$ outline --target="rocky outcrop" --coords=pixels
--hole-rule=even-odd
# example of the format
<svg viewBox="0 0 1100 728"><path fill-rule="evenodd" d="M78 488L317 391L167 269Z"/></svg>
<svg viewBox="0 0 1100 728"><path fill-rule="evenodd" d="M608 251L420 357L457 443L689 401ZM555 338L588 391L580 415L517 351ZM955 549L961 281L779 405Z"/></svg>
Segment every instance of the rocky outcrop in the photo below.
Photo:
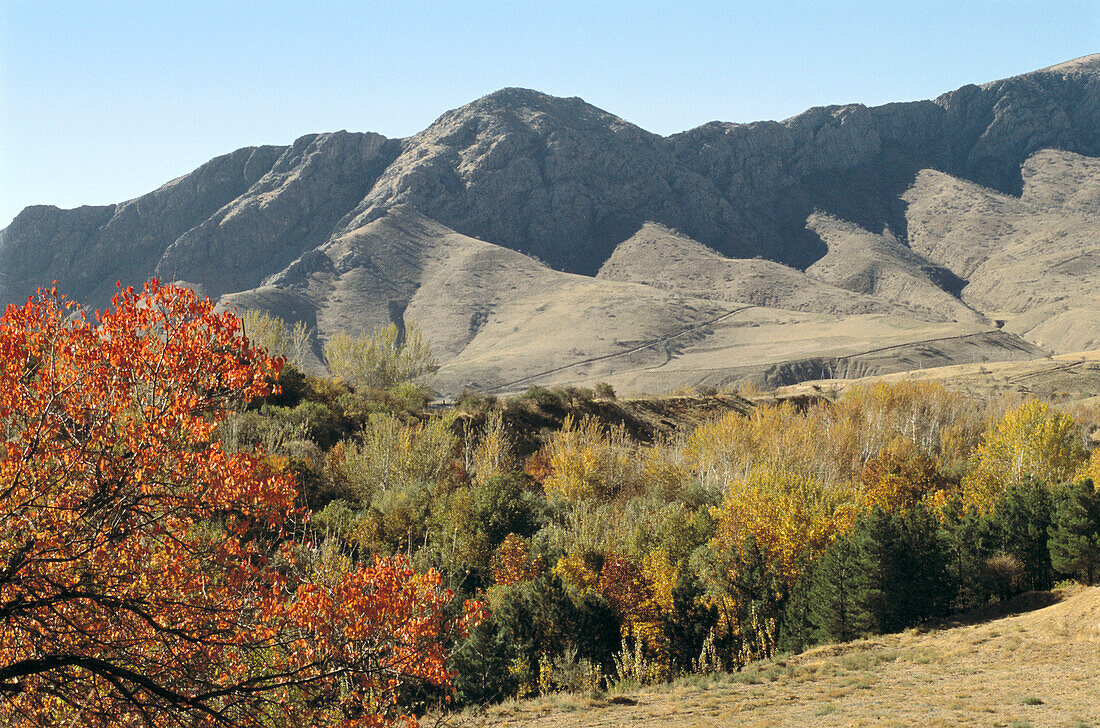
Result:
<svg viewBox="0 0 1100 728"><path fill-rule="evenodd" d="M0 305L26 296L38 286L57 280L70 297L100 306L112 297L116 282L138 284L152 276L163 253L176 239L216 214L218 210L236 200L267 173L280 155L279 147L244 148L216 159L144 196L116 205L60 210L49 205L26 208L0 235Z"/></svg>
<svg viewBox="0 0 1100 728"><path fill-rule="evenodd" d="M170 280L183 279L200 283L211 298L259 285L266 277L330 238L337 222L367 194L399 149L399 144L377 134L339 133L304 136L282 152L272 167L245 192L175 239L164 251L156 267L157 275Z"/></svg>

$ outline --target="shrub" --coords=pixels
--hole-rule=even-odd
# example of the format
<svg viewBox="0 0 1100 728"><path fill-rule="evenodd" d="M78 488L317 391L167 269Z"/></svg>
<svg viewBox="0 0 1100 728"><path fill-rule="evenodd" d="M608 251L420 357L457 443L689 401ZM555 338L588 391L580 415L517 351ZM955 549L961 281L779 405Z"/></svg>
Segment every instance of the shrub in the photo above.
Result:
<svg viewBox="0 0 1100 728"><path fill-rule="evenodd" d="M616 392L612 385L606 382L600 382L593 386L593 390L595 397L608 400L616 400Z"/></svg>
<svg viewBox="0 0 1100 728"><path fill-rule="evenodd" d="M438 365L420 331L412 324L407 325L403 333L393 324L387 327L376 328L369 334L364 333L354 336L341 333L335 334L323 348L325 362L332 375L358 389L391 389L402 383L420 383L425 377L438 369Z"/></svg>

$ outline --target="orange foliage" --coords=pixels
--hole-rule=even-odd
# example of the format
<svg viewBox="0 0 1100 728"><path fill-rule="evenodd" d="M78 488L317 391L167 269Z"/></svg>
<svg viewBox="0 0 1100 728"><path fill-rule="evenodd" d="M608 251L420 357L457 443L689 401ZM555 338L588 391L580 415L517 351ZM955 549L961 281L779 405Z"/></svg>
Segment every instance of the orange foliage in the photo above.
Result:
<svg viewBox="0 0 1100 728"><path fill-rule="evenodd" d="M860 479L865 489L866 498L869 505L877 505L888 511L903 510L913 506L927 496L946 487L947 483L938 473L936 461L929 455L921 450L910 440L896 437L884 450L866 462L860 474ZM935 500L942 500L943 496L937 496Z"/></svg>
<svg viewBox="0 0 1100 728"><path fill-rule="evenodd" d="M553 472L549 457L544 450L539 450L526 459L524 470L532 479L541 484L547 480Z"/></svg>
<svg viewBox="0 0 1100 728"><path fill-rule="evenodd" d="M541 556L532 561L528 542L522 537L511 532L495 551L492 565L495 583L502 585L509 585L533 579L543 572L543 564Z"/></svg>
<svg viewBox="0 0 1100 728"><path fill-rule="evenodd" d="M260 452L227 452L213 435L228 405L268 393L281 364L247 342L236 319L188 290L154 283L118 293L110 310L90 316L50 289L0 317L0 721L3 725L180 726L303 724L314 725L384 725L400 719L394 692L409 679L448 685L440 639L449 627L442 608L449 598L435 574L417 575L402 561L380 561L324 585L295 576L294 559L283 529L299 515L293 478ZM480 607L468 604L465 620L477 620Z"/></svg>
<svg viewBox="0 0 1100 728"><path fill-rule="evenodd" d="M598 588L615 612L626 625L638 622L647 622L656 621L659 617L659 609L653 594L652 586L642 571L624 555L611 551L606 556L604 564L599 577Z"/></svg>

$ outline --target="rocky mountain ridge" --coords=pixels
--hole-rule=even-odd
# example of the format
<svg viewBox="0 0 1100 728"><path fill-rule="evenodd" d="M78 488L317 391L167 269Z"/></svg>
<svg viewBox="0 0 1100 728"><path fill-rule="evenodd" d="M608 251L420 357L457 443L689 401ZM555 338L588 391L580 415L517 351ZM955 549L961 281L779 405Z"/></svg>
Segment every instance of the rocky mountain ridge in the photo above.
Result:
<svg viewBox="0 0 1100 728"><path fill-rule="evenodd" d="M611 377L666 357L665 367L723 349L720 327L745 314L780 338L816 316L818 331L863 317L878 317L887 340L933 338L927 327L955 327L957 334L1020 338L1006 347L1035 354L1038 329L1050 349L1093 339L1047 321L1097 307L1092 263L1079 272L1064 254L1069 244L1096 247L1095 163L1100 153L1100 54L979 86L966 86L929 101L815 108L783 122L712 123L664 138L575 98L557 98L526 89L504 89L447 113L422 132L404 140L350 132L309 135L288 146L247 148L225 155L147 195L116 205L62 210L44 205L25 209L0 235L0 303L14 302L55 278L72 297L102 306L118 281L135 284L153 275L189 283L214 298L243 307L265 307L315 327L320 343L337 330L361 330L379 323L416 319L443 356L446 387L499 386L534 371L560 381ZM1038 279L1021 280L1001 251L1018 256L1043 237L1043 269L1060 269L1084 300L1058 302ZM775 348L769 365L882 344L875 326L858 325L861 335ZM722 366L693 366L652 387L721 379ZM966 210L963 234L942 229L962 200ZM726 372L741 372L758 364L730 362ZM1022 321L1037 307L1046 312L1041 321ZM1051 238L1049 220L1061 219L1060 234ZM578 328L577 305L590 314ZM575 304L559 311L553 296ZM993 322L1011 320L1002 333ZM755 313L732 315L743 305Z"/></svg>

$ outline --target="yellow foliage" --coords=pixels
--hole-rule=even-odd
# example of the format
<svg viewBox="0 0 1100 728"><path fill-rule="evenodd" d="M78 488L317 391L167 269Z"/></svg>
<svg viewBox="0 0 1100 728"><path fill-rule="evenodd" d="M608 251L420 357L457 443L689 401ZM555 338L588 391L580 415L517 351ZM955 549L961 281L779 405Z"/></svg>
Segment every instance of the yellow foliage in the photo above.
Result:
<svg viewBox="0 0 1100 728"><path fill-rule="evenodd" d="M943 483L938 474L935 460L916 446L913 441L897 436L883 451L866 462L859 476L866 490L865 497L868 505L876 505L889 512L913 506L931 492L942 487Z"/></svg>
<svg viewBox="0 0 1100 728"><path fill-rule="evenodd" d="M969 448L975 445L983 424L981 414L975 403L960 394L948 391L941 383L904 381L851 387L837 405L837 418L857 420L865 459L885 448L891 440L899 437L912 441L922 451L937 455L946 428L955 428L954 437L969 441Z"/></svg>
<svg viewBox="0 0 1100 728"><path fill-rule="evenodd" d="M407 325L403 335L396 325L377 327L370 334L364 333L354 336L338 332L322 348L327 367L333 376L356 388L390 389L402 383L416 382L435 371L438 367L429 347L418 328L411 324Z"/></svg>
<svg viewBox="0 0 1100 728"><path fill-rule="evenodd" d="M828 442L814 420L799 413L793 405L785 403L775 407L757 407L749 414L730 413L715 421L698 427L687 439L683 453L685 459L707 489L720 491L730 482L747 477L757 466L766 463L783 463L786 469L824 480L837 480L834 465L825 448Z"/></svg>
<svg viewBox="0 0 1100 728"><path fill-rule="evenodd" d="M1091 478L1096 486L1100 487L1100 447L1092 451L1089 459L1080 466L1072 479L1076 481L1086 478Z"/></svg>
<svg viewBox="0 0 1100 728"><path fill-rule="evenodd" d="M484 482L496 476L507 474L516 467L512 449L512 442L504 423L501 411L494 409L489 412L480 437L471 454L473 477L478 482Z"/></svg>
<svg viewBox="0 0 1100 728"><path fill-rule="evenodd" d="M751 535L768 563L774 564L778 572L791 584L796 580L805 557L815 558L839 535L849 528L859 511L851 490L827 488L811 477L772 467L765 466L753 470L748 477L731 484L719 513L718 541L725 546L740 546Z"/></svg>
<svg viewBox="0 0 1100 728"><path fill-rule="evenodd" d="M597 588L599 577L597 573L589 568L583 557L579 555L568 555L560 558L552 570L553 574L557 575L564 583L581 591L593 590Z"/></svg>
<svg viewBox="0 0 1100 728"><path fill-rule="evenodd" d="M966 502L986 513L1007 485L1033 478L1040 482L1051 484L1072 478L1085 462L1087 457L1081 437L1073 420L1064 413L1052 410L1046 402L1032 401L1011 410L982 435L980 443L974 454L973 466L963 481L963 497Z"/></svg>
<svg viewBox="0 0 1100 728"><path fill-rule="evenodd" d="M529 544L526 539L514 533L509 533L495 551L492 565L494 580L497 584L506 586L536 578L543 570L543 562L541 557L531 560Z"/></svg>
<svg viewBox="0 0 1100 728"><path fill-rule="evenodd" d="M673 591L679 578L679 570L672 564L667 550L662 548L649 552L642 560L641 570L643 575L649 583L654 602L663 613L670 614L673 610Z"/></svg>
<svg viewBox="0 0 1100 728"><path fill-rule="evenodd" d="M241 317L243 332L253 344L263 348L272 356L282 357L300 368L309 352L312 333L305 323L300 321L291 326L284 320L260 310L248 310Z"/></svg>
<svg viewBox="0 0 1100 728"><path fill-rule="evenodd" d="M433 418L425 424L406 425L396 418L386 414L372 414L363 432L363 439L360 443L349 442L331 450L328 456L328 467L364 503L369 503L376 494L439 480L449 467L458 447L458 440L450 430L454 415Z"/></svg>
<svg viewBox="0 0 1100 728"><path fill-rule="evenodd" d="M551 472L544 480L544 488L549 493L557 493L570 500L594 499L605 500L613 498L621 491L639 481L636 453L622 427L607 429L595 418L586 416L577 422L571 414L564 419L563 428L551 437L545 448Z"/></svg>
<svg viewBox="0 0 1100 728"><path fill-rule="evenodd" d="M677 449L662 444L658 444L644 449L645 453L641 476L645 484L646 492L658 494L670 500L675 499L691 478L691 471L681 454Z"/></svg>

